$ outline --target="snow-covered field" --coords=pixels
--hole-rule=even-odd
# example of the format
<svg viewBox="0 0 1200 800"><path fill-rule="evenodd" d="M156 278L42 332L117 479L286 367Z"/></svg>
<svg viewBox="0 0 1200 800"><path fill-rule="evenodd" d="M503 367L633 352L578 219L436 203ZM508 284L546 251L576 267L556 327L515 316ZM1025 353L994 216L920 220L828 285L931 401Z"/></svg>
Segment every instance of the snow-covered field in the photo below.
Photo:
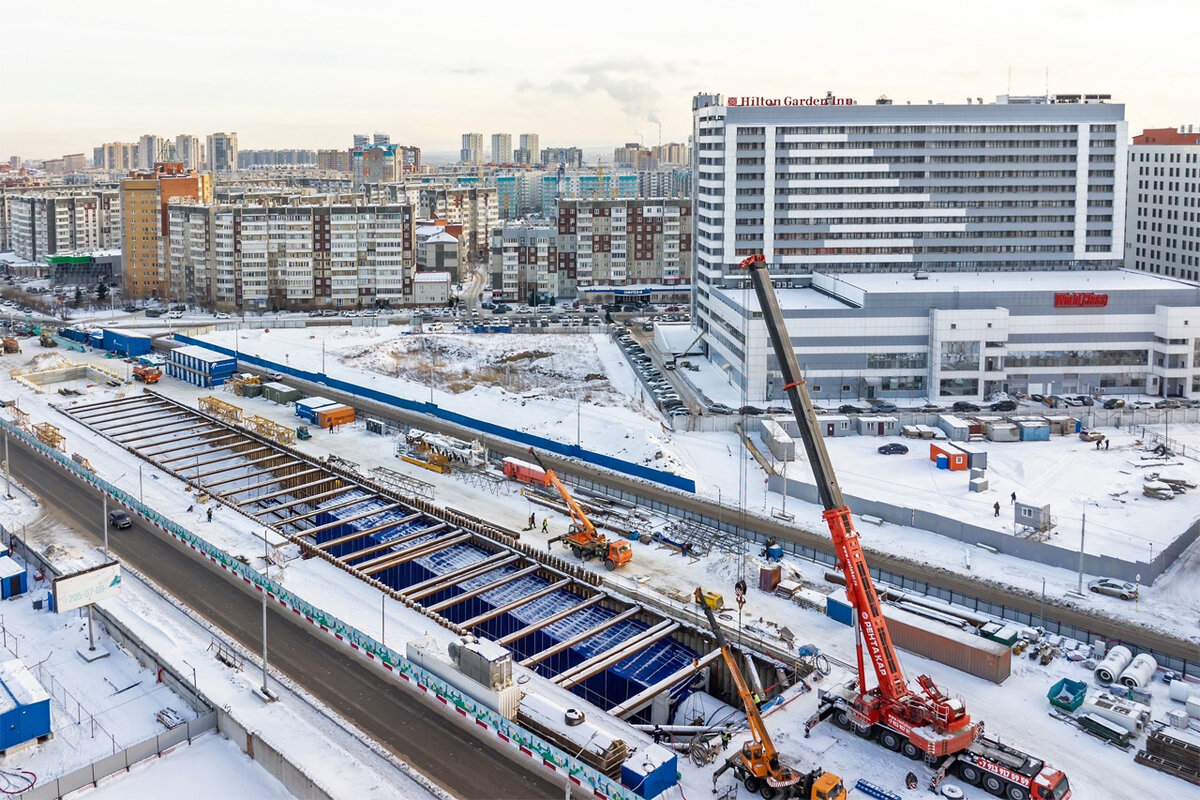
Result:
<svg viewBox="0 0 1200 800"><path fill-rule="evenodd" d="M433 388L420 382L420 337L395 337L395 330L358 328L322 333L330 373L418 400L434 399L448 408L574 442L576 430L583 446L658 463L669 459L698 483L698 492L722 500L732 511L762 512L781 505L782 497L764 492L762 472L732 433L675 433L665 429L655 412L638 404L632 373L607 338L583 336L520 336L523 349L552 350L554 341L570 340L576 358L594 358L594 366L557 368L548 356L545 367L560 383L502 388L509 376L486 387L450 387L464 369L485 371L508 346L498 344L486 358L476 345L446 344L432 372ZM993 498L968 495L962 475L936 471L920 449L902 457L876 455L877 438L831 440L831 454L846 492L871 496L870 492L984 525L995 524L991 503L1015 490L1022 500L1051 503L1065 548L1074 546L1071 503L1087 514L1088 546L1126 548L1134 556L1165 528L1183 529L1196 515L1194 492L1167 502L1140 498L1139 471L1128 464L1138 450L1131 435L1105 430L1114 440L1109 452L1068 437L1045 443L1013 443L988 447ZM1079 798L1187 797L1187 784L1133 764L1132 758L1049 717L1044 693L1058 677L1086 678L1086 669L1059 659L1047 667L1015 658L1013 676L1000 688L906 653L903 660L910 678L927 671L946 688L965 697L972 713L986 721L990 733L1020 744L1067 771ZM815 761L849 779L864 777L910 798L928 795L899 788L912 763L826 727L804 740L801 726L815 704L815 693L799 698L767 719L783 754L802 767ZM521 529L531 510L543 515L509 485L498 494L403 464L358 424L297 444L308 453L334 453L368 468L379 464L434 484L437 504L468 509L510 528ZM1036 593L1047 580L1047 596L1060 597L1075 588L1075 574L977 550L921 531L887 525L860 531L868 545L963 572L969 549L970 573ZM754 550L690 561L663 549L636 545L634 564L606 577L616 591L651 592L670 597L700 585L732 595L732 581L744 575L753 586L759 563ZM1090 597L1080 602L1186 636L1200 611L1196 582L1197 546L1153 588L1145 588L1137 608L1112 598ZM289 560L281 572L284 585L370 634L380 631L379 595L318 560ZM146 501L233 553L261 559L262 543L252 522L221 510L218 525L205 525L198 511L188 514L182 485L147 468L144 482ZM68 452L81 452L109 481L136 491L140 461L43 406L46 401L0 376L0 397L17 396L36 421L54 421L68 437ZM776 622L846 661L853 658L850 629L752 589L742 618L748 630L769 631ZM239 346L309 370L321 368L321 338L302 330L241 331ZM431 633L427 618L387 605L386 643L394 648L410 637ZM264 401L222 395L246 411L295 425L291 411ZM589 372L607 374L606 406L577 398ZM683 766L686 797L708 796L710 771ZM826 592L822 568L804 562L785 561L785 571ZM787 507L801 525L823 530L818 510L789 498ZM157 388L189 403L210 392L165 379ZM83 401L92 402L125 391L94 387ZM1156 685L1155 713L1160 719L1171 706ZM408 378L383 373L390 359L406 366ZM551 535L564 531L567 519L551 514ZM232 346L234 331L212 335L214 340ZM1171 426L1172 438L1200 435ZM376 360L379 370L360 368L364 361ZM544 538L537 531L527 535L534 545ZM1177 469L1196 469L1186 461Z"/></svg>

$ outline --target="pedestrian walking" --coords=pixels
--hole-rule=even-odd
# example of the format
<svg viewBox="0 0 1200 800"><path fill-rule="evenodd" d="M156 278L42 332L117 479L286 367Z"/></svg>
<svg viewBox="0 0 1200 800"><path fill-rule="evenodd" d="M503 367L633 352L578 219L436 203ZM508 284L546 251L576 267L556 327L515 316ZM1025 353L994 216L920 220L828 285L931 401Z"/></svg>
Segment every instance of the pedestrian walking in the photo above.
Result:
<svg viewBox="0 0 1200 800"><path fill-rule="evenodd" d="M1100 450L1102 444L1101 440L1097 440L1096 443L1096 450Z"/></svg>
<svg viewBox="0 0 1200 800"><path fill-rule="evenodd" d="M210 506L207 510L207 521L211 523L213 515L213 510Z"/></svg>
<svg viewBox="0 0 1200 800"><path fill-rule="evenodd" d="M1109 449L1110 441L1111 440L1105 439L1104 444L1104 449L1107 451Z"/></svg>
<svg viewBox="0 0 1200 800"><path fill-rule="evenodd" d="M535 513L531 513L529 517L528 528L526 529L530 530L534 529L536 524L536 517Z"/></svg>
<svg viewBox="0 0 1200 800"><path fill-rule="evenodd" d="M997 500L994 505L994 516L999 518L1000 512L1000 505Z"/></svg>
<svg viewBox="0 0 1200 800"><path fill-rule="evenodd" d="M1014 490L1011 494L1011 504L1015 504L1017 496Z"/></svg>
<svg viewBox="0 0 1200 800"><path fill-rule="evenodd" d="M548 533L548 523L547 519L544 518L542 524L542 530L543 534Z"/></svg>

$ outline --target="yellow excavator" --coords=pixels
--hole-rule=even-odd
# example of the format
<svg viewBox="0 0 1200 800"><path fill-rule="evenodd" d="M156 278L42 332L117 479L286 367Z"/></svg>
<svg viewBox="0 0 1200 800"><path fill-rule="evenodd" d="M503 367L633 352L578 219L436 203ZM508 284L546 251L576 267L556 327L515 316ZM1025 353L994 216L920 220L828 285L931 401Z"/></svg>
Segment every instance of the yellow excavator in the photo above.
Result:
<svg viewBox="0 0 1200 800"><path fill-rule="evenodd" d="M744 743L740 752L729 758L713 775L714 786L722 774L731 769L751 794L758 793L766 800L774 798L802 798L806 800L845 800L847 794L840 777L818 767L805 774L782 764L736 659L722 632L704 592L698 587L695 592L695 600L703 609L746 711L752 740Z"/></svg>

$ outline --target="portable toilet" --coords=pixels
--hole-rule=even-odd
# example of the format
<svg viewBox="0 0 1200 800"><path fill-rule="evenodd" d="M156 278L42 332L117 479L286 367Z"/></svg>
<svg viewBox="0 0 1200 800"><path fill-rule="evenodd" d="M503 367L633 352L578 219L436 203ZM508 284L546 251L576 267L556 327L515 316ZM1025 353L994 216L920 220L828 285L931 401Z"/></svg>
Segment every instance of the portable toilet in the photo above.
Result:
<svg viewBox="0 0 1200 800"><path fill-rule="evenodd" d="M23 594L27 591L27 570L8 555L0 557L0 599L6 599Z"/></svg>
<svg viewBox="0 0 1200 800"><path fill-rule="evenodd" d="M17 658L0 663L0 751L9 751L27 742L44 738L51 733L50 702L49 695L29 670Z"/></svg>

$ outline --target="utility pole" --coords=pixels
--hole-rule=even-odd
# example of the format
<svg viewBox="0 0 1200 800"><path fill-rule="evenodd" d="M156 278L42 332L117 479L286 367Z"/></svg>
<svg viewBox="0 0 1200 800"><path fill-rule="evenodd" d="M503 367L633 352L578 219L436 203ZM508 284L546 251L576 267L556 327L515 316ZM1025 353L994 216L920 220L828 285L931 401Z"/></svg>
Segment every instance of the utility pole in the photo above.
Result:
<svg viewBox="0 0 1200 800"><path fill-rule="evenodd" d="M6 487L6 498L12 499L11 488L11 480L9 464L9 437L6 429L4 431L4 468Z"/></svg>
<svg viewBox="0 0 1200 800"><path fill-rule="evenodd" d="M263 667L263 680L261 690L264 701L269 703L277 699L271 695L268 685L267 631L267 599L269 580L269 548L268 533L264 530L263 534L264 546L264 567L263 572L264 584L262 588L262 621Z"/></svg>
<svg viewBox="0 0 1200 800"><path fill-rule="evenodd" d="M103 492L102 497L103 501L102 522L104 545L104 558L106 564L109 560L108 549L108 529L107 494Z"/></svg>
<svg viewBox="0 0 1200 800"><path fill-rule="evenodd" d="M1080 545L1078 567L1077 593L1082 593L1082 580L1083 572L1084 552L1086 512L1083 512L1081 520Z"/></svg>

